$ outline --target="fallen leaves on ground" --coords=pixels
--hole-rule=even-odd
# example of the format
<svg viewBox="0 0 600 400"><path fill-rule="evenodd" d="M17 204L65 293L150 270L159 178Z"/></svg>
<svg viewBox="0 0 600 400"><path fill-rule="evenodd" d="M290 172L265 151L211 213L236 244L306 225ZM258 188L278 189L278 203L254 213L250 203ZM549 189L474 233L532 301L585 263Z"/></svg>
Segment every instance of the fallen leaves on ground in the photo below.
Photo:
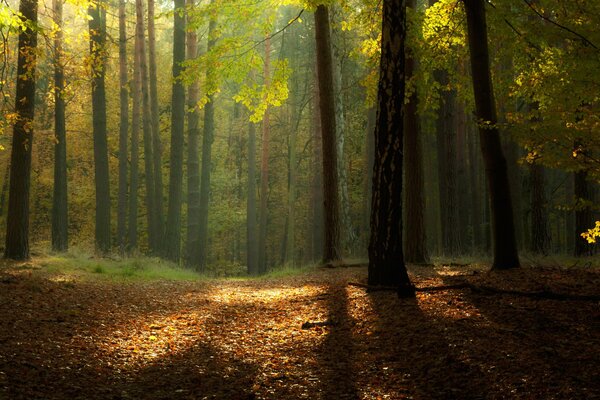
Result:
<svg viewBox="0 0 600 400"><path fill-rule="evenodd" d="M600 332L599 302L539 299L497 294L480 294L466 289L418 293L415 300L399 299L391 292L368 292L347 282L366 280L366 268L323 270L295 277L251 280L213 280L202 282L144 282L74 281L5 266L0 270L0 399L473 399L600 399ZM417 287L437 286L460 281L522 291L552 290L564 293L597 293L600 278L596 271L577 269L524 268L517 271L491 273L459 266L410 268L411 276Z"/></svg>

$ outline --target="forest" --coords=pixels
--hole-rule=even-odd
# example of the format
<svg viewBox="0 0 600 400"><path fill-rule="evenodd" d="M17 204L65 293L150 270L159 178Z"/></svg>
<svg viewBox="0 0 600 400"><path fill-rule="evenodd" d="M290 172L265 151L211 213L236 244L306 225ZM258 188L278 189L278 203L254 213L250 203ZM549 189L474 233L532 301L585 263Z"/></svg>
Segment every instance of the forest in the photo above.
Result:
<svg viewBox="0 0 600 400"><path fill-rule="evenodd" d="M0 241L4 256L0 263L0 399L600 399L600 129L600 1L581 0L99 0L0 0Z"/></svg>

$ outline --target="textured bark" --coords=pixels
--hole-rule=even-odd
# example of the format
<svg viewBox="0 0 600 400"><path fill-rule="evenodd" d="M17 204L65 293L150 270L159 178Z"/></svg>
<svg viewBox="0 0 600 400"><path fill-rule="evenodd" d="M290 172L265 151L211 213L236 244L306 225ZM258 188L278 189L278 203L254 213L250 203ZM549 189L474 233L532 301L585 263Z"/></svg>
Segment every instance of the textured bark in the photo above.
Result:
<svg viewBox="0 0 600 400"><path fill-rule="evenodd" d="M146 201L148 230L149 248L151 252L156 253L160 244L158 240L158 233L159 227L157 221L157 212L155 199L153 155L152 126L148 81L149 80L148 73L144 33L145 32L144 23L143 0L136 0L136 39L138 58L140 63L139 67L141 79L142 101L142 114L144 157L145 180L146 190L145 197Z"/></svg>
<svg viewBox="0 0 600 400"><path fill-rule="evenodd" d="M480 124L479 128L481 145L486 171L491 209L491 217L493 248L493 262L492 269L508 269L518 267L519 263L515 234L512 203L506 163L501 146L498 128L495 104L490 72L484 0L463 0L465 5L467 20L472 76L477 116Z"/></svg>
<svg viewBox="0 0 600 400"><path fill-rule="evenodd" d="M340 227L338 181L337 164L336 125L334 91L329 18L327 6L319 5L315 12L315 29L317 52L316 56L318 73L321 124L323 172L324 214L324 245L323 262L327 263L341 259L340 246Z"/></svg>
<svg viewBox="0 0 600 400"><path fill-rule="evenodd" d="M128 207L128 233L127 246L129 251L135 250L138 245L138 200L139 178L139 135L141 111L141 81L139 53L138 49L139 45L139 41L136 34L134 55L133 78L132 101L132 119L131 136L130 177Z"/></svg>
<svg viewBox="0 0 600 400"><path fill-rule="evenodd" d="M53 16L55 24L58 28L54 41L54 87L55 110L54 121L55 125L54 170L53 206L52 211L52 250L61 252L68 250L68 217L67 194L67 174L66 143L65 108L64 92L65 86L64 68L62 58L63 30L62 32L63 4L63 0L53 0Z"/></svg>
<svg viewBox="0 0 600 400"><path fill-rule="evenodd" d="M482 209L481 200L484 189L480 184L480 176L481 167L480 158L481 156L477 149L478 143L478 138L477 133L472 125L467 129L468 139L469 167L468 169L469 175L469 179L471 210L470 214L471 218L471 224L473 235L472 246L472 250L475 254L481 252L483 248Z"/></svg>
<svg viewBox="0 0 600 400"><path fill-rule="evenodd" d="M119 0L119 73L120 95L120 112L118 165L119 169L118 188L117 223L117 245L121 254L123 254L126 248L127 196L128 153L129 107L128 73L127 66L127 38L126 5L125 0Z"/></svg>
<svg viewBox="0 0 600 400"><path fill-rule="evenodd" d="M383 0L382 38L380 72L378 91L378 111L375 132L375 157L373 177L371 223L371 234L369 250L368 285L398 286L398 294L402 297L414 297L415 292L407 273L404 261L402 238L402 196L404 113L405 83L405 61L404 48L406 37L406 15L405 2L401 0Z"/></svg>
<svg viewBox="0 0 600 400"><path fill-rule="evenodd" d="M535 161L534 163L529 166L531 189L531 251L535 253L546 255L550 249L550 239L546 205L545 186L545 174L544 167Z"/></svg>
<svg viewBox="0 0 600 400"><path fill-rule="evenodd" d="M267 271L267 235L268 213L269 166L270 111L267 106L262 123L262 135L260 189L259 222L258 253L258 269L260 275ZM269 88L270 82L270 37L268 36L265 42L265 54L264 73L265 87Z"/></svg>
<svg viewBox="0 0 600 400"><path fill-rule="evenodd" d="M428 252L427 254L424 213L425 209L423 168L420 119L418 113L418 97L417 90L415 86L409 97L404 116L404 145L405 179L406 189L405 193L406 227L406 234L404 246L406 262L423 264L429 262ZM407 53L405 65L406 80L411 79L415 72L416 63L413 57ZM416 9L416 0L407 0L407 7Z"/></svg>
<svg viewBox="0 0 600 400"><path fill-rule="evenodd" d="M154 0L148 0L148 39L149 79L150 99L153 151L154 189L154 202L155 216L157 227L155 234L156 236L157 252L162 251L162 247L164 231L164 214L162 160L162 148L160 134L160 116L158 106L157 71L156 60L156 45L154 17L155 4Z"/></svg>
<svg viewBox="0 0 600 400"><path fill-rule="evenodd" d="M258 259L257 223L256 192L256 127L253 122L249 122L248 127L248 167L247 196L247 273L254 276L259 274Z"/></svg>
<svg viewBox="0 0 600 400"><path fill-rule="evenodd" d="M187 101L188 106L187 115L188 124L187 128L188 134L187 157L187 229L186 252L186 264L191 267L197 267L199 258L200 216L200 184L199 161L199 124L200 112L198 108L199 94L199 82L195 80L189 85ZM189 30L187 34L187 58L191 60L197 57L197 35L195 30ZM187 0L188 7L193 7L195 0Z"/></svg>
<svg viewBox="0 0 600 400"><path fill-rule="evenodd" d="M89 22L90 40L90 50L92 62L92 103L95 183L96 197L95 226L95 235L96 249L102 254L107 254L110 250L110 188L108 154L106 104L105 78L106 68L106 11L101 4L102 0L98 0L91 4L88 10L90 18Z"/></svg>
<svg viewBox="0 0 600 400"><path fill-rule="evenodd" d="M323 223L324 219L323 200L322 167L323 163L322 158L322 147L318 89L318 78L315 70L314 76L313 93L311 105L312 155L311 210L312 215L311 244L311 261L320 261L323 257L324 237L323 239L324 230Z"/></svg>
<svg viewBox="0 0 600 400"><path fill-rule="evenodd" d="M199 222L199 240L198 265L200 270L204 270L207 264L208 240L208 221L210 194L211 168L212 166L212 144L214 140L214 132L215 128L214 115L214 103L215 97L212 95L208 95L208 102L205 106L204 111L204 126L202 148L201 181L200 185ZM207 51L211 51L216 43L214 37L216 26L216 21L211 19L209 25ZM206 70L206 81L211 80L211 71Z"/></svg>
<svg viewBox="0 0 600 400"><path fill-rule="evenodd" d="M173 52L173 69L171 131L169 197L164 245L165 243L164 254L167 259L178 262L180 258L181 244L181 217L183 170L184 121L185 117L185 90L180 78L183 68L182 64L185 59L185 16L183 10L185 6L185 0L175 0Z"/></svg>
<svg viewBox="0 0 600 400"><path fill-rule="evenodd" d="M31 154L33 134L33 124L35 104L35 87L37 32L37 0L21 0L19 10L23 21L31 23L27 28L19 32L18 45L17 76L15 110L17 118L13 128L10 169L9 199L7 221L6 245L4 254L5 258L20 260L29 258L29 209L31 162Z"/></svg>

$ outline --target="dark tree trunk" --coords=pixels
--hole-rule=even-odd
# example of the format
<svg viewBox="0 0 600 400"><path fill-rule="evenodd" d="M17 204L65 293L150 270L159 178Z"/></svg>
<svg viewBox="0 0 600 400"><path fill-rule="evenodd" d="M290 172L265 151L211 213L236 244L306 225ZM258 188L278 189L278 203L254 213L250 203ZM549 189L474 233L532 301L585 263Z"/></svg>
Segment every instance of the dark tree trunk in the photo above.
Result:
<svg viewBox="0 0 600 400"><path fill-rule="evenodd" d="M170 175L169 185L169 201L168 206L164 253L166 258L178 262L180 258L181 242L181 212L182 198L183 166L184 127L185 111L185 90L183 84L179 78L183 70L182 64L185 59L185 15L183 11L185 7L185 0L175 0L173 54L172 112L171 121Z"/></svg>
<svg viewBox="0 0 600 400"><path fill-rule="evenodd" d="M160 245L158 232L160 227L157 220L158 212L156 208L155 184L153 158L153 144L152 121L149 93L149 81L144 33L145 33L144 23L143 0L136 0L136 40L141 80L142 100L142 114L145 179L146 189L145 198L146 200L149 248L152 253L157 253L158 249Z"/></svg>
<svg viewBox="0 0 600 400"><path fill-rule="evenodd" d="M322 158L322 147L318 89L317 75L315 70L315 80L311 105L312 127L312 191L311 202L312 224L311 228L312 234L311 242L312 252L312 257L311 261L321 261L323 257L323 253L324 241L323 236L324 232L323 187L322 180L323 176L322 167L323 163Z"/></svg>
<svg viewBox="0 0 600 400"><path fill-rule="evenodd" d="M383 0L382 39L380 73L378 92L378 111L375 132L375 157L373 177L371 223L371 234L369 249L368 281L370 285L378 285L397 286L399 297L413 297L415 292L407 273L404 261L402 237L402 198L403 152L405 81L406 76L404 48L406 37L406 15L405 2L401 0Z"/></svg>
<svg viewBox="0 0 600 400"><path fill-rule="evenodd" d="M37 34L37 0L21 0L19 10L23 21L31 24L19 32L18 47L17 76L17 84L15 102L15 111L17 118L13 128L12 148L11 149L9 199L7 221L6 245L4 254L5 258L20 260L29 258L29 208L32 140L35 99L35 85Z"/></svg>
<svg viewBox="0 0 600 400"><path fill-rule="evenodd" d="M96 200L96 225L95 229L96 249L103 254L107 254L110 250L110 188L108 154L105 81L106 63L106 11L101 4L102 0L98 0L91 4L88 10L90 18L89 22L90 40L90 50L92 62L92 97L94 152Z"/></svg>
<svg viewBox="0 0 600 400"><path fill-rule="evenodd" d="M248 168L247 197L247 273L254 276L259 274L258 261L257 223L256 200L256 127L253 122L249 122L248 129Z"/></svg>
<svg viewBox="0 0 600 400"><path fill-rule="evenodd" d="M269 172L269 151L270 129L270 111L267 105L262 123L262 135L260 189L259 222L258 253L258 266L259 274L264 274L267 270L267 240L268 208ZM268 36L265 42L265 52L264 73L265 87L268 88L270 84L270 37Z"/></svg>
<svg viewBox="0 0 600 400"><path fill-rule="evenodd" d="M407 262L411 263L424 264L429 262L426 246L426 239L424 217L425 204L424 199L424 186L420 121L417 108L418 104L417 88L414 87L405 108L404 123L405 182L406 186L405 197L406 223L405 256ZM411 79L415 72L416 64L412 54L406 56L405 68L406 80ZM407 7L416 9L416 0L407 0Z"/></svg>
<svg viewBox="0 0 600 400"><path fill-rule="evenodd" d="M202 146L202 160L201 171L199 219L199 240L198 263L200 270L204 270L207 266L208 240L208 220L210 197L210 184L212 160L212 144L214 140L214 132L215 128L214 117L214 95L208 95L208 102L205 106L204 111L204 126ZM211 51L215 44L214 34L216 27L216 21L211 19L209 24L207 52ZM206 70L206 77L207 81L211 79L211 71Z"/></svg>
<svg viewBox="0 0 600 400"><path fill-rule="evenodd" d="M149 61L149 79L150 101L152 129L154 184L154 207L156 215L155 217L157 228L155 233L157 242L156 250L158 253L162 251L164 228L163 179L162 170L162 148L160 134L160 116L158 106L157 72L156 59L156 45L154 15L155 4L154 0L148 0L148 39Z"/></svg>
<svg viewBox="0 0 600 400"><path fill-rule="evenodd" d="M200 216L200 186L199 163L199 112L198 108L199 94L199 82L195 80L190 85L188 89L188 112L187 117L188 121L187 170L187 230L186 253L186 264L191 267L197 267L199 258ZM197 35L195 30L189 30L187 34L187 58L190 60L197 58ZM188 7L193 8L194 4L194 0L188 0Z"/></svg>
<svg viewBox="0 0 600 400"><path fill-rule="evenodd" d="M327 263L341 259L340 248L340 226L338 180L337 166L336 127L334 92L329 16L327 6L319 5L315 12L315 28L317 52L316 56L318 73L322 142L324 210L324 247L323 262Z"/></svg>
<svg viewBox="0 0 600 400"><path fill-rule="evenodd" d="M474 253L480 253L483 248L483 243L482 214L483 213L482 208L481 201L483 189L480 183L479 177L481 168L480 163L481 153L477 150L478 140L477 133L473 126L469 126L468 132L469 140L468 148L469 154L469 179L470 193L472 208L470 215L471 215L471 223L473 235L473 239L472 244Z"/></svg>
<svg viewBox="0 0 600 400"><path fill-rule="evenodd" d="M63 0L53 0L54 17L54 21L58 29L54 41L54 62L55 72L54 76L55 84L54 92L55 104L55 133L54 162L54 184L52 218L52 250L62 252L68 250L68 218L67 195L67 170L66 147L65 105L64 94L65 84L64 69L62 62L62 53L63 33L62 29L63 7Z"/></svg>
<svg viewBox="0 0 600 400"><path fill-rule="evenodd" d="M586 231L593 226L592 215L588 202L591 200L591 192L587 178L588 172L585 170L575 172L574 180L575 214L575 232L570 234L575 234L575 244L574 255L577 256L591 255L591 251L592 247L581 237L581 233Z"/></svg>
<svg viewBox="0 0 600 400"><path fill-rule="evenodd" d="M370 107L367 112L367 126L365 138L365 166L366 170L364 174L363 195L364 196L362 233L364 249L366 250L368 244L370 232L370 221L371 203L373 174L374 158L374 131L376 123L377 111L375 107Z"/></svg>
<svg viewBox="0 0 600 400"><path fill-rule="evenodd" d="M531 251L535 253L546 255L550 249L550 242L549 229L547 215L545 189L545 174L544 167L535 161L529 168L530 172L531 196Z"/></svg>
<svg viewBox="0 0 600 400"><path fill-rule="evenodd" d="M472 75L477 117L480 125L479 129L481 145L487 176L491 209L491 217L493 248L493 262L492 269L507 269L519 267L519 260L515 237L512 203L510 193L506 162L502 150L498 128L495 104L490 72L485 11L485 0L463 0L465 5L467 20Z"/></svg>
<svg viewBox="0 0 600 400"><path fill-rule="evenodd" d="M120 122L118 163L119 169L117 219L117 245L121 254L125 253L126 242L127 202L128 156L128 137L129 123L128 119L129 103L128 77L127 62L127 40L126 17L126 5L125 0L119 0L119 72L120 94Z"/></svg>

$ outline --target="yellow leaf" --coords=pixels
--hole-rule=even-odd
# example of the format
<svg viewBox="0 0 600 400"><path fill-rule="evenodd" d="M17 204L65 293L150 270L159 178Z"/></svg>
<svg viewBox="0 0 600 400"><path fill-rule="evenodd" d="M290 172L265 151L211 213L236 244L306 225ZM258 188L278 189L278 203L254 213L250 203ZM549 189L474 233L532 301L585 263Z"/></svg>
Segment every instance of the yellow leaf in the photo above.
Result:
<svg viewBox="0 0 600 400"><path fill-rule="evenodd" d="M149 340L154 341L158 340L157 339L157 337L153 335L152 334L149 338Z"/></svg>

